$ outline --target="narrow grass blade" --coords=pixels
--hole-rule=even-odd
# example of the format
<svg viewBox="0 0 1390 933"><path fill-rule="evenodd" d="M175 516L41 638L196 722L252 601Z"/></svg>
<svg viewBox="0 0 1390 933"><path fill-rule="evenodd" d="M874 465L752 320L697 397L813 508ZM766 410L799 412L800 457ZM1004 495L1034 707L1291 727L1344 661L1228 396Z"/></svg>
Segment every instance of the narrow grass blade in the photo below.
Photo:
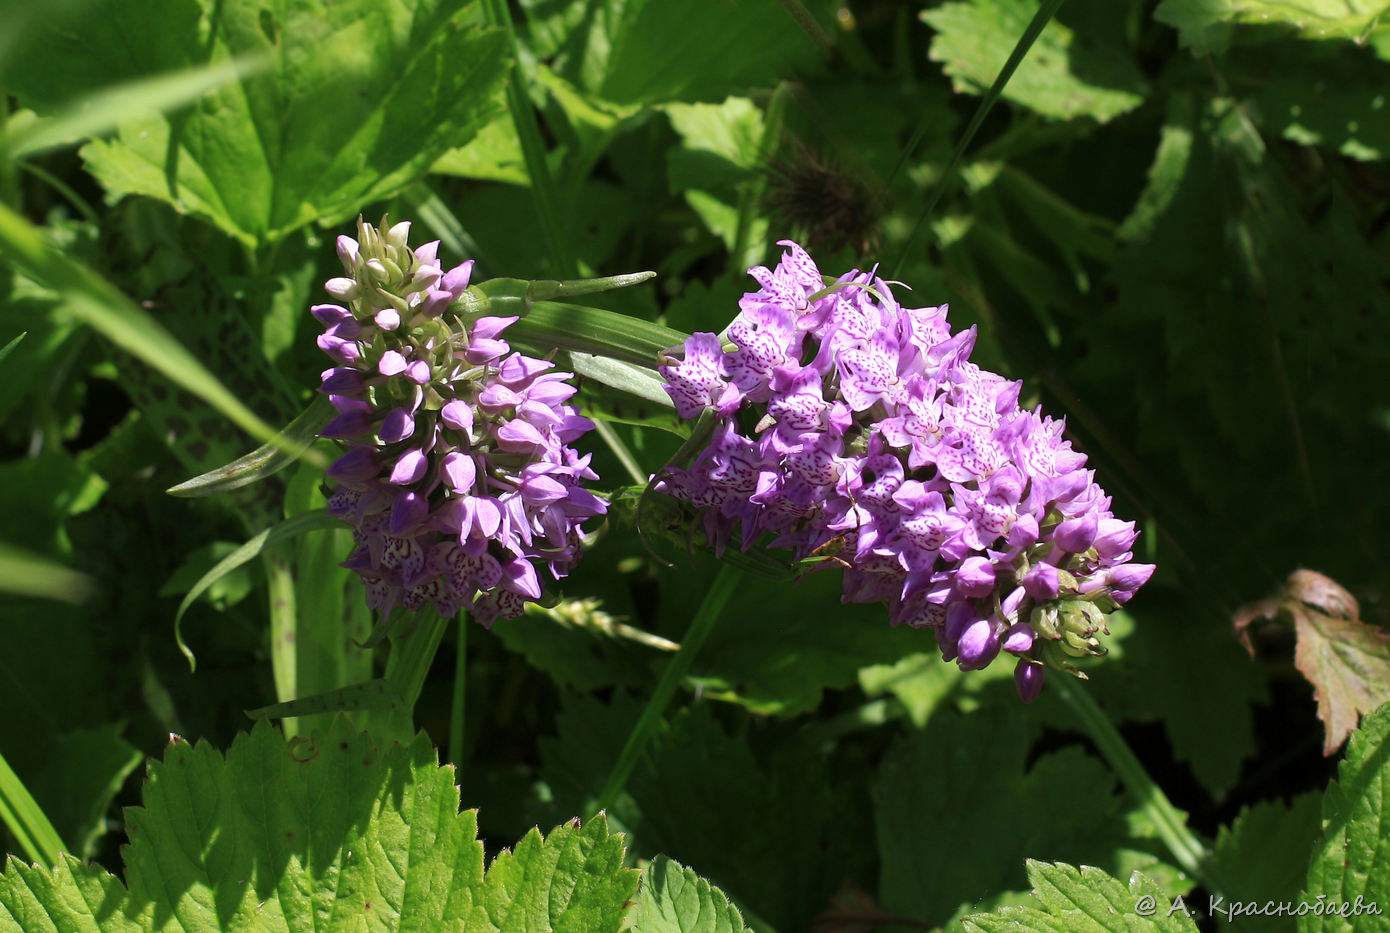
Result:
<svg viewBox="0 0 1390 933"><path fill-rule="evenodd" d="M106 88L80 99L52 117L35 121L14 134L9 141L10 155L17 160L49 149L72 144L112 131L128 119L152 112L168 112L189 104L221 85L239 80L262 69L268 61L265 57L253 57L153 76Z"/></svg>
<svg viewBox="0 0 1390 933"><path fill-rule="evenodd" d="M61 853L70 851L59 836L46 815L2 756L0 756L0 817L30 859L46 868L60 864Z"/></svg>
<svg viewBox="0 0 1390 933"><path fill-rule="evenodd" d="M275 440L221 467L185 481L166 490L170 495L192 498L209 496L239 488L272 475L302 457L321 469L327 466L325 458L309 449L318 433L333 415L333 407L326 396L317 393L310 405L278 434Z"/></svg>

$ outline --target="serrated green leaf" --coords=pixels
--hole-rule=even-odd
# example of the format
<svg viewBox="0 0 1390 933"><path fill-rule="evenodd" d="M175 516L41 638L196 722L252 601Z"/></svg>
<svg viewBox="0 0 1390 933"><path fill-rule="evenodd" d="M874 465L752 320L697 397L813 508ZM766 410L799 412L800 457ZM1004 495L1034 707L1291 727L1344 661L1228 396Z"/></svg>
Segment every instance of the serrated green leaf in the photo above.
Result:
<svg viewBox="0 0 1390 933"><path fill-rule="evenodd" d="M1365 51L1350 49L1328 61L1318 61L1314 68L1298 63L1284 68L1253 97L1259 106L1263 126L1302 146L1327 146L1341 155L1363 161L1375 161L1390 157L1390 120L1385 111L1390 104L1390 63L1377 59Z"/></svg>
<svg viewBox="0 0 1390 933"><path fill-rule="evenodd" d="M225 756L205 744L193 746L177 737L149 768L141 806L127 811L131 842L122 851L127 886L101 869L66 855L53 871L10 860L0 878L0 930L149 931L176 928L193 933L238 930L295 931L314 929L516 931L520 933L616 933L638 883L638 872L622 868L623 847L600 816L581 827L567 823L544 838L535 830L485 872L474 811L461 812L453 767L440 767L427 735L383 748L339 719L321 734L289 742L265 722L237 738Z"/></svg>
<svg viewBox="0 0 1390 933"><path fill-rule="evenodd" d="M1089 117L1102 123L1138 106L1143 100L1143 78L1134 62L1121 51L1119 43L1095 42L1055 20L1049 23L1002 93L1004 98L1054 120ZM970 0L951 3L923 12L920 17L937 31L930 48L930 58L943 64L957 91L981 95L989 88L1037 9L1033 0ZM1087 64L1083 74L1073 70L1070 63L1084 58Z"/></svg>
<svg viewBox="0 0 1390 933"><path fill-rule="evenodd" d="M887 910L928 923L941 924L985 897L1024 887L1023 861L1030 856L1086 861L1119 872L1141 861L1151 866L1160 847L1127 815L1128 798L1115 794L1115 778L1102 762L1074 746L1045 754L1027 769L1030 748L1042 729L1036 719L1011 706L984 706L963 717L945 709L932 716L925 730L911 732L896 743L882 763L875 786L878 845L883 864L879 900ZM969 847L931 845L930 840L970 839Z"/></svg>
<svg viewBox="0 0 1390 933"><path fill-rule="evenodd" d="M661 852L690 865L777 929L802 929L843 877L846 867L864 854L854 838L840 830L843 815L852 804L847 788L833 779L822 755L793 741L771 742L776 733L769 728L766 739L728 735L707 702L684 710L658 726L611 812L630 834L635 852L653 856ZM556 724L558 738L541 740L542 771L562 811L587 808L597 795L640 712L641 702L619 692L610 703L568 696Z"/></svg>
<svg viewBox="0 0 1390 933"><path fill-rule="evenodd" d="M1154 883L1137 872L1133 873L1128 886L1098 868L1028 860L1027 871L1036 898L1043 907L1006 907L994 913L966 916L962 923L969 933L1139 933L1197 933L1188 908L1180 899L1171 902Z"/></svg>
<svg viewBox="0 0 1390 933"><path fill-rule="evenodd" d="M1303 900L1314 904L1325 898L1328 905L1339 908L1343 905L1377 905L1375 921L1368 917L1354 923L1383 924L1390 897L1390 823L1390 702L1363 719L1360 729L1353 734L1336 780L1329 785L1323 797L1323 839L1314 848ZM1299 918L1298 933L1330 933L1347 929L1349 921L1341 916L1308 914Z"/></svg>
<svg viewBox="0 0 1390 933"><path fill-rule="evenodd" d="M747 928L739 911L720 890L692 871L664 856L658 856L644 869L631 928L634 933L743 933Z"/></svg>
<svg viewBox="0 0 1390 933"><path fill-rule="evenodd" d="M1353 39L1363 42L1374 33L1390 29L1390 20L1385 15L1390 6L1385 0L1164 0L1154 12L1155 19L1178 29L1180 43L1197 54L1223 51L1229 46L1238 25L1257 25L1267 31L1272 27L1284 27L1279 31L1307 39Z"/></svg>
<svg viewBox="0 0 1390 933"><path fill-rule="evenodd" d="M570 18L556 24L555 35L568 33L572 45L556 68L560 75L608 101L623 104L677 100L718 100L748 86L769 86L789 71L805 75L820 58L823 50L777 0L748 0L719 7L717 16L701 4L670 3L665 0L608 0L585 7L582 20Z"/></svg>
<svg viewBox="0 0 1390 933"><path fill-rule="evenodd" d="M345 219L367 202L393 195L423 175L442 153L467 141L493 115L507 60L506 34L448 18L452 4L407 5L396 0L353 0L335 3L301 0L272 8L244 0L217 5L217 30L203 35L201 3L179 0L154 23L127 4L113 4L109 14L54 26L55 34L42 41L80 58L116 59L116 73L141 74L207 64L215 67L242 55L262 56L272 62L265 72L210 92L193 112L175 118L151 117L123 121L116 139L91 143L82 152L91 170L113 194L142 194L167 200L180 210L205 217L250 247L274 242L311 221Z"/></svg>
<svg viewBox="0 0 1390 933"><path fill-rule="evenodd" d="M493 862L463 928L468 933L545 933L549 931L617 931L639 882L639 872L622 867L624 853L621 837L610 835L602 814L581 826L577 819L559 827L543 838L535 828L511 851L503 851Z"/></svg>
<svg viewBox="0 0 1390 933"><path fill-rule="evenodd" d="M1308 854L1320 835L1321 797L1316 792L1298 795L1287 805L1280 801L1264 801L1243 809L1233 822L1219 830L1212 851L1212 866L1235 897L1244 902L1296 903L1307 874ZM1252 933L1278 933L1295 929L1294 917L1259 914L1243 917L1241 923Z"/></svg>

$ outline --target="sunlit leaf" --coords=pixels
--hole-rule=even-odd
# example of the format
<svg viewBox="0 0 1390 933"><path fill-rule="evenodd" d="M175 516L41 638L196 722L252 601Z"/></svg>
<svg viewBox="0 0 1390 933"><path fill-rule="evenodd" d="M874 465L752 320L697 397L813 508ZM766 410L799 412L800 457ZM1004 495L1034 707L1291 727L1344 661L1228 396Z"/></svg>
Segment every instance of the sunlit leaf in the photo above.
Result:
<svg viewBox="0 0 1390 933"><path fill-rule="evenodd" d="M1310 39L1353 39L1364 42L1374 32L1390 29L1384 15L1390 7L1386 0L1164 0L1154 12L1155 19L1179 29L1179 43L1196 53L1219 52L1225 50L1231 42L1237 26L1259 26L1267 33L1272 31Z"/></svg>
<svg viewBox="0 0 1390 933"><path fill-rule="evenodd" d="M576 820L543 836L535 829L484 871L483 847L476 837L476 811L460 811L454 768L438 766L435 749L422 733L407 745L382 746L338 720L325 732L290 743L265 722L235 741L225 756L204 743L194 746L175 736L161 760L150 764L141 806L127 811L132 842L124 848L125 882L67 855L52 870L11 860L0 878L0 917L17 919L19 928L66 931L155 930L174 924L190 933L238 930L370 929L375 930L463 929L467 933L574 931L616 933L638 884L638 872L622 868L623 846L601 816L580 827Z"/></svg>
<svg viewBox="0 0 1390 933"><path fill-rule="evenodd" d="M1359 730L1353 734L1336 780L1329 785L1324 795L1322 818L1323 839L1314 848L1303 901L1313 903L1325 902L1342 910L1358 909L1358 914L1309 914L1299 918L1298 933L1328 933L1350 929L1381 929L1390 899L1390 873L1384 869L1390 858L1390 715L1390 704L1365 717Z"/></svg>
<svg viewBox="0 0 1390 933"><path fill-rule="evenodd" d="M1118 45L1094 42L1090 36L1077 34L1056 19L1047 26L1003 91L1004 98L1054 120L1090 117L1102 123L1138 106L1142 101L1143 79L1135 63L1123 54ZM1033 0L971 0L948 3L920 14L937 32L929 51L932 60L942 62L957 91L980 95L991 85L1038 8ZM1085 69L1075 68L1073 62L1085 60Z"/></svg>
<svg viewBox="0 0 1390 933"><path fill-rule="evenodd" d="M1197 933L1189 912L1196 913L1197 909L1169 899L1153 882L1136 872L1127 885L1099 869L1084 865L1079 868L1063 863L1049 863L1030 859L1027 864L1028 877L1040 907L1006 907L992 914L978 914L965 917L962 923L968 933L1151 933Z"/></svg>

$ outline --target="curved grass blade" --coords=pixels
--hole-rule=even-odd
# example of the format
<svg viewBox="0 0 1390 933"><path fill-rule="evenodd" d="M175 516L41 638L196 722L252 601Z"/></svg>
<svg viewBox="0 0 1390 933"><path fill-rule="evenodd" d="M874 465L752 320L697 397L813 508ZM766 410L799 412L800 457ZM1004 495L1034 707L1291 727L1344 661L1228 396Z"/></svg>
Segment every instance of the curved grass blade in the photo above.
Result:
<svg viewBox="0 0 1390 933"><path fill-rule="evenodd" d="M179 649L189 661L191 670L196 670L196 658L182 637L181 622L187 610L208 587L231 571L260 555L264 549L270 545L310 531L340 526L340 520L322 510L315 510L296 515L258 534L220 561L197 581L180 604L175 617L175 636Z"/></svg>
<svg viewBox="0 0 1390 933"><path fill-rule="evenodd" d="M169 495L191 498L210 496L245 486L274 474L298 459L309 460L315 467L322 468L328 465L320 453L309 450L319 432L333 415L332 405L326 396L317 393L310 405L278 434L275 440L221 467L185 481L166 490Z"/></svg>
<svg viewBox="0 0 1390 933"><path fill-rule="evenodd" d="M0 252L29 277L63 294L66 309L105 336L110 341L204 401L258 440L273 440L278 433L251 410L152 316L83 264L72 261L45 241L43 233L6 205L0 203Z"/></svg>

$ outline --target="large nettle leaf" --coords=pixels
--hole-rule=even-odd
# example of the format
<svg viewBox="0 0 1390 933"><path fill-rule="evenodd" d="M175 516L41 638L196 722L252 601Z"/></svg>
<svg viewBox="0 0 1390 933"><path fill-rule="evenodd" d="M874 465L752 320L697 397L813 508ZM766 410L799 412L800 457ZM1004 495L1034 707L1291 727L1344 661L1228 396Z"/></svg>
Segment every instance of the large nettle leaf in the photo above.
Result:
<svg viewBox="0 0 1390 933"><path fill-rule="evenodd" d="M1338 780L1329 785L1323 797L1323 839L1314 848L1302 901L1322 908L1299 917L1298 933L1327 933L1348 929L1385 929L1385 912L1390 909L1390 823L1390 703L1364 718L1361 728L1351 737L1346 758L1340 765Z"/></svg>
<svg viewBox="0 0 1390 933"><path fill-rule="evenodd" d="M209 93L191 110L165 116L153 115L123 125L115 139L92 142L82 151L90 169L112 194L147 194L206 218L250 246L276 241L313 219L345 219L367 202L390 196L422 176L443 152L467 142L492 116L506 69L506 33L467 24L456 0L412 3L401 0L281 0L269 4L239 0L163 0L157 3L110 3L96 15L84 8L80 18L56 18L45 33L31 37L28 56L77 63L77 75L58 82L62 92L86 93L112 80L237 59L261 64L250 76ZM23 56L4 75L17 95L41 107L53 102L54 92L43 86L52 68L26 69Z"/></svg>
<svg viewBox="0 0 1390 933"><path fill-rule="evenodd" d="M1181 897L1170 901L1158 886L1136 871L1127 885L1097 868L1031 860L1027 864L1027 872L1038 906L1011 906L989 914L964 917L963 924L968 933L1141 933L1195 933L1196 927L1191 918L1195 910L1188 908Z"/></svg>
<svg viewBox="0 0 1390 933"><path fill-rule="evenodd" d="M1162 861L1154 830L1135 810L1133 798L1114 793L1115 779L1100 760L1074 745L1045 753L1028 767L1030 752L1042 731L1038 721L1014 705L984 706L965 716L939 709L921 731L914 730L897 741L883 759L874 788L878 842L883 868L880 879L880 902L887 911L925 923L942 924L984 906L1018 901L1025 886L1023 864L1030 857L1089 863L1120 875L1140 869L1162 890L1170 894L1184 892L1191 883ZM970 839L968 846L938 844L940 840Z"/></svg>
<svg viewBox="0 0 1390 933"><path fill-rule="evenodd" d="M1346 38L1363 41L1378 29L1390 28L1390 23L1385 16L1390 7L1386 0L1164 0L1155 11L1155 19L1179 29L1179 42L1196 53L1221 52L1229 46L1238 25L1251 25L1267 32L1272 30L1310 39Z"/></svg>
<svg viewBox="0 0 1390 933"><path fill-rule="evenodd" d="M1056 20L1047 26L1002 93L1005 98L1053 120L1089 117L1102 123L1138 106L1143 100L1143 78L1134 61L1123 53L1122 40L1092 42ZM931 59L942 63L956 91L981 94L991 85L1038 8L1032 0L969 0L949 3L922 13L920 17L937 31L930 50Z"/></svg>
<svg viewBox="0 0 1390 933"><path fill-rule="evenodd" d="M748 86L770 86L790 71L803 76L824 56L816 38L821 26L799 20L775 0L744 0L712 6L702 3L681 3L668 0L573 0L567 3L524 0L528 9L527 28L536 55L558 54L556 70L564 78L610 102L625 104L677 100L717 101Z"/></svg>
<svg viewBox="0 0 1390 933"><path fill-rule="evenodd" d="M127 882L69 856L52 871L11 859L0 877L0 930L116 931L178 928L187 931L253 930L434 930L617 933L634 901L639 873L623 868L624 848L601 816L582 826L574 820L543 836L534 829L511 851L502 851L485 871L483 847L476 837L476 811L461 812L453 767L441 767L426 735L385 749L341 720L309 739L289 742L265 723L237 739L225 756L208 746L176 739L149 769L142 807L127 811L131 841L123 852ZM743 925L722 894L679 866L661 862L653 865L633 930L709 929L711 933L742 933Z"/></svg>
<svg viewBox="0 0 1390 933"><path fill-rule="evenodd" d="M1282 589L1272 597L1243 606L1235 613L1235 628L1248 650L1252 650L1247 629L1257 618L1275 619L1284 613L1294 621L1296 637L1295 665L1314 687L1319 716L1327 730L1323 754L1331 755L1357 726L1358 718L1390 700L1390 637L1378 627L1361 621L1358 600L1332 579L1312 570L1300 569L1291 574Z"/></svg>

